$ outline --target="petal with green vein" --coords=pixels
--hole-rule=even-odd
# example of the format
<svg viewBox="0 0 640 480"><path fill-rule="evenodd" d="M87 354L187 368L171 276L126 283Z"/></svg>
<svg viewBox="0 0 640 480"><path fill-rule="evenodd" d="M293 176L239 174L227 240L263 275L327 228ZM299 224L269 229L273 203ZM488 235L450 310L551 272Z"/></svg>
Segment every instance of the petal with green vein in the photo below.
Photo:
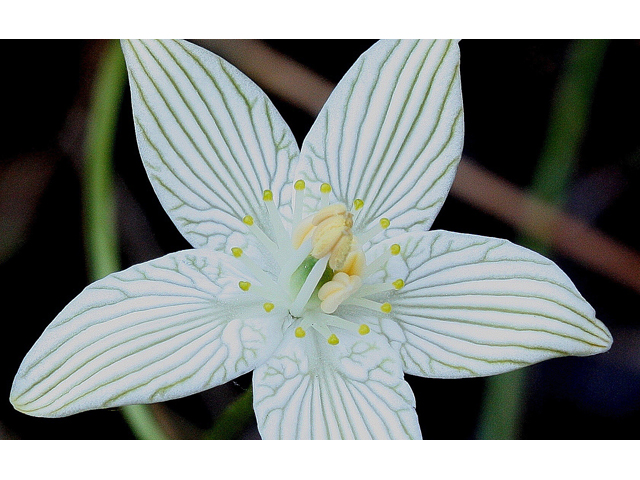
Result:
<svg viewBox="0 0 640 480"><path fill-rule="evenodd" d="M349 332L339 333L340 341L338 345L329 345L324 337L312 330L302 339L294 337L291 331L282 345L266 363L256 369L253 376L254 404L259 430L264 439L421 439L413 392L403 378L402 365L396 352L391 349L385 339L372 332L364 337Z"/></svg>
<svg viewBox="0 0 640 480"><path fill-rule="evenodd" d="M421 376L451 378L497 374L554 357L570 355L584 356L605 352L613 342L607 328L596 318L593 308L584 300L568 277L551 261L530 250L500 239L441 231L421 233L408 233L393 240L401 246L401 254L390 260L377 279L389 281L402 277L406 286L387 297L393 308L389 316L377 315L377 326L401 355L405 372ZM376 245L369 254L374 258L389 242Z"/></svg>
<svg viewBox="0 0 640 480"><path fill-rule="evenodd" d="M238 282L244 280L255 281L250 274L242 271L232 257L203 249L178 252L110 275L88 286L51 323L24 359L14 381L10 399L15 408L32 416L59 417L90 409L117 407L121 405L156 402L186 396L226 382L253 369L267 358L281 341L283 318L268 314L262 308L262 299L240 290Z"/></svg>
<svg viewBox="0 0 640 480"><path fill-rule="evenodd" d="M262 221L266 216L262 191L270 189L284 213L290 212L291 190L283 187L291 182L291 167L297 161L299 150L291 131L264 92L236 68L211 52L183 41L124 41L122 45L129 73L136 134L143 162L155 191L164 207L179 230L194 247L207 247L224 250L226 241L233 232L246 232L246 226L240 220L249 214L270 235L270 223Z"/></svg>
<svg viewBox="0 0 640 480"><path fill-rule="evenodd" d="M389 217L393 223L387 234L414 229L427 230L434 220L449 190L461 155L463 140L463 114L459 67L459 50L456 41L385 41L379 42L362 55L340 82L319 114L302 146L301 161L295 176L305 179L311 188L316 182L329 182L338 200L350 206L356 198L365 201L354 229L364 228L381 217Z"/></svg>

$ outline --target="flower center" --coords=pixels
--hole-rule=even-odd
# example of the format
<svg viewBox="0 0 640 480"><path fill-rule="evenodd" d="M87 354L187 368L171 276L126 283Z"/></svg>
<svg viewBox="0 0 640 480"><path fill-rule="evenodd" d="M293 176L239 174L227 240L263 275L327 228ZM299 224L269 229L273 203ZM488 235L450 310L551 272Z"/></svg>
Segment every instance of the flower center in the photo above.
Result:
<svg viewBox="0 0 640 480"><path fill-rule="evenodd" d="M262 306L266 312L287 312L297 325L295 329L295 337L304 338L309 326L322 334L331 345L340 343L331 326L365 335L370 332L369 326L344 319L336 312L341 305L352 305L375 311L381 314L389 314L392 308L390 302L380 303L365 297L399 289L404 286L404 281L399 279L391 283L367 284L366 278L384 266L390 257L401 252L397 244L367 266L362 246L389 226L390 221L383 217L377 226L356 236L353 231L355 213L363 207L364 201L355 199L352 212L342 203L329 204L330 185L324 183L320 188L320 210L302 219L306 186L304 181L298 180L294 185L293 225L289 234L274 204L272 191L266 190L263 196L268 214L268 218L275 240L270 238L254 223L252 217L246 215L243 220L249 230L275 259L280 268L277 280L265 272L237 247L231 248L231 253L249 268L261 285L253 286L246 280L239 283L240 290L255 294L268 301Z"/></svg>

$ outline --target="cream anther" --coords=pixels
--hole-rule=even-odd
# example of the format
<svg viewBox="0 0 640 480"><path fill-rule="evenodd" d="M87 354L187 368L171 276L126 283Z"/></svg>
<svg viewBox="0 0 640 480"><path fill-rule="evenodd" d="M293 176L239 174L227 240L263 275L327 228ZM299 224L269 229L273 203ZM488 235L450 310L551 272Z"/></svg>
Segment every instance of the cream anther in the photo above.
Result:
<svg viewBox="0 0 640 480"><path fill-rule="evenodd" d="M329 260L329 266L333 271L339 270L343 267L347 257L351 249L352 239L353 241L353 235L347 234L343 234L333 248Z"/></svg>
<svg viewBox="0 0 640 480"><path fill-rule="evenodd" d="M333 270L338 270L342 268L351 249L353 238L353 234L351 230L353 223L353 215L345 209L347 208L342 204L335 204L323 208L313 217L312 222L315 227L312 239L313 247L311 253L312 256L319 259L331 253L329 265Z"/></svg>
<svg viewBox="0 0 640 480"><path fill-rule="evenodd" d="M318 297L321 301L320 309L324 312L329 314L334 313L337 307L361 287L362 283L362 279L358 276L354 275L350 276L343 272L338 272L333 276L332 280L324 284L318 291Z"/></svg>
<svg viewBox="0 0 640 480"><path fill-rule="evenodd" d="M325 220L329 219L330 217L342 215L346 214L346 207L344 204L338 203L323 208L314 215L312 222L314 226L317 226Z"/></svg>
<svg viewBox="0 0 640 480"><path fill-rule="evenodd" d="M356 275L362 278L366 263L366 258L360 246L356 246L352 243L351 249L347 256L343 265L340 271L348 274L349 275Z"/></svg>
<svg viewBox="0 0 640 480"><path fill-rule="evenodd" d="M315 227L312 222L314 217L313 215L307 217L300 221L293 231L292 236L292 242L293 248L297 250L304 242Z"/></svg>

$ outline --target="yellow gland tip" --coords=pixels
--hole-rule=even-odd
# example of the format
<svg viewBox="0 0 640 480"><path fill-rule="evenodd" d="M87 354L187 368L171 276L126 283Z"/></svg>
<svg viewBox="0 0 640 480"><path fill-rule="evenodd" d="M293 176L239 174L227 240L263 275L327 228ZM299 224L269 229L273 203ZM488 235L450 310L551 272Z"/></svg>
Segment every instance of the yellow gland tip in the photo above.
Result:
<svg viewBox="0 0 640 480"><path fill-rule="evenodd" d="M254 221L252 216L248 215L246 215L242 220L245 224L250 226L253 225Z"/></svg>
<svg viewBox="0 0 640 480"><path fill-rule="evenodd" d="M336 345L339 343L339 339L338 338L335 334L332 334L328 337L327 342L331 345Z"/></svg>
<svg viewBox="0 0 640 480"><path fill-rule="evenodd" d="M360 199L356 199L355 201L354 199L354 206L355 210L357 210L361 209L364 205L364 201Z"/></svg>
<svg viewBox="0 0 640 480"><path fill-rule="evenodd" d="M297 180L294 184L294 188L299 191L302 190L304 190L306 185L304 181L305 180Z"/></svg>
<svg viewBox="0 0 640 480"><path fill-rule="evenodd" d="M263 199L265 201L273 201L273 195L272 191L268 190L264 190Z"/></svg>
<svg viewBox="0 0 640 480"><path fill-rule="evenodd" d="M240 281L239 284L239 288L244 291L248 291L251 285L251 283L246 281Z"/></svg>
<svg viewBox="0 0 640 480"><path fill-rule="evenodd" d="M231 250L232 253L234 257L238 258L242 256L243 252L244 251L240 248L238 247L233 247Z"/></svg>
<svg viewBox="0 0 640 480"><path fill-rule="evenodd" d="M390 225L390 223L389 219L385 218L381 218L380 221L380 225L383 229L387 229Z"/></svg>
<svg viewBox="0 0 640 480"><path fill-rule="evenodd" d="M393 282L392 283L393 286L398 290L404 287L405 284L403 280L402 279L398 279Z"/></svg>
<svg viewBox="0 0 640 480"><path fill-rule="evenodd" d="M263 306L264 309L267 313L272 311L274 308L274 304L269 302L265 302Z"/></svg>
<svg viewBox="0 0 640 480"><path fill-rule="evenodd" d="M393 255L397 255L400 253L401 249L399 245L397 244L393 244L390 248L390 253Z"/></svg>
<svg viewBox="0 0 640 480"><path fill-rule="evenodd" d="M370 331L370 327L365 324L363 324L359 326L358 333L361 335L365 335L369 333Z"/></svg>
<svg viewBox="0 0 640 480"><path fill-rule="evenodd" d="M382 312L386 313L390 313L392 308L390 304L391 303L386 302L382 304L380 308Z"/></svg>
<svg viewBox="0 0 640 480"><path fill-rule="evenodd" d="M332 189L330 185L327 183L323 183L320 188L321 193L326 193L324 194L330 193Z"/></svg>
<svg viewBox="0 0 640 480"><path fill-rule="evenodd" d="M306 333L304 329L301 327L297 327L294 333L297 338L301 338L305 337Z"/></svg>

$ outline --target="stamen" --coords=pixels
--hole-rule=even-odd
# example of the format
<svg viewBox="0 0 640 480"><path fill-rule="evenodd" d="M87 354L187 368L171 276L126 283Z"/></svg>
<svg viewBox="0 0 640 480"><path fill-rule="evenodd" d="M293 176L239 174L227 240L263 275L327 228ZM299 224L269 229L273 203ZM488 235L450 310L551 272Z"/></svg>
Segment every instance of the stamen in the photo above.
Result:
<svg viewBox="0 0 640 480"><path fill-rule="evenodd" d="M294 229L299 224L302 217L303 208L304 202L305 188L306 186L304 180L298 180L294 183L295 195L295 200L293 216L293 223Z"/></svg>
<svg viewBox="0 0 640 480"><path fill-rule="evenodd" d="M298 222L296 226L294 226L291 239L293 248L298 249L302 244L309 236L314 228L313 220L314 216L310 215Z"/></svg>
<svg viewBox="0 0 640 480"><path fill-rule="evenodd" d="M339 272L334 275L332 279L323 285L318 292L318 297L321 301L320 307L322 311L328 314L332 313L350 296L359 289L362 284L361 278L357 276L350 276L343 272Z"/></svg>
<svg viewBox="0 0 640 480"><path fill-rule="evenodd" d="M344 231L346 228L344 224L344 217L340 216L335 216L325 220L319 224L313 234L314 242L314 248L317 252L315 256L319 258L330 252L332 248L342 236Z"/></svg>
<svg viewBox="0 0 640 480"><path fill-rule="evenodd" d="M335 334L331 334L327 340L327 341L330 345L334 345L334 346L339 344L339 340L337 336Z"/></svg>
<svg viewBox="0 0 640 480"><path fill-rule="evenodd" d="M325 220L335 216L344 216L347 210L345 205L340 203L325 207L318 211L313 217L312 221L313 225L317 226Z"/></svg>
<svg viewBox="0 0 640 480"><path fill-rule="evenodd" d="M332 190L331 186L327 183L323 183L320 188L321 196L321 207L323 208L329 205L329 195Z"/></svg>
<svg viewBox="0 0 640 480"><path fill-rule="evenodd" d="M392 246L370 264L366 266L364 275L368 276L374 273L380 269L391 257L400 254L400 246L397 244L393 244Z"/></svg>
<svg viewBox="0 0 640 480"><path fill-rule="evenodd" d="M339 271L346 273L351 276L352 275L356 275L362 277L366 263L366 258L361 248L353 245L355 244L352 241L351 250L348 254L344 263Z"/></svg>
<svg viewBox="0 0 640 480"><path fill-rule="evenodd" d="M276 242L280 250L286 249L290 238L284 227L279 213L273 201L273 193L269 190L265 190L263 196L268 212L271 225L274 231L274 234L276 238Z"/></svg>
<svg viewBox="0 0 640 480"><path fill-rule="evenodd" d="M300 326L295 329L294 333L297 338L302 338L306 336L306 331Z"/></svg>
<svg viewBox="0 0 640 480"><path fill-rule="evenodd" d="M291 315L294 317L300 317L308 301L325 271L328 261L328 257L321 259L314 265L297 295L289 310Z"/></svg>
<svg viewBox="0 0 640 480"><path fill-rule="evenodd" d="M312 218L312 224L317 226L313 232L313 248L311 252L312 256L319 259L331 253L329 263L330 267L335 270L339 270L343 265L351 249L353 235L351 228L353 225L353 217L343 204L333 204L322 209Z"/></svg>
<svg viewBox="0 0 640 480"><path fill-rule="evenodd" d="M359 326L358 333L361 335L365 335L369 333L370 333L370 329L368 325L364 324L363 324Z"/></svg>
<svg viewBox="0 0 640 480"><path fill-rule="evenodd" d="M246 281L240 281L239 284L239 288L245 292L249 290L251 286L251 283Z"/></svg>
<svg viewBox="0 0 640 480"><path fill-rule="evenodd" d="M272 311L273 310L275 306L274 304L270 302L265 302L263 306L264 310L268 313Z"/></svg>
<svg viewBox="0 0 640 480"><path fill-rule="evenodd" d="M358 239L361 245L363 245L390 226L390 221L386 218L382 218L376 225L361 235L358 236Z"/></svg>

